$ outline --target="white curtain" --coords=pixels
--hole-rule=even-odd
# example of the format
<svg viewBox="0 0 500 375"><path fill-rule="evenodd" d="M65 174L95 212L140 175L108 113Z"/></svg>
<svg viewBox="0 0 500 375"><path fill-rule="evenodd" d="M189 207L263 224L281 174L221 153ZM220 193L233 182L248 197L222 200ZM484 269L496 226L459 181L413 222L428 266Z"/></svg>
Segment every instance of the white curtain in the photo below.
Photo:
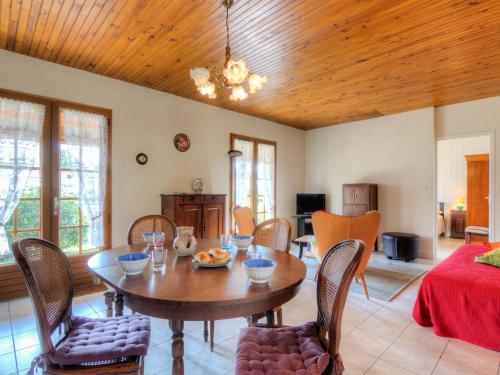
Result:
<svg viewBox="0 0 500 375"><path fill-rule="evenodd" d="M234 205L252 207L251 193L252 185L253 148L254 147L253 142L245 141L246 140L236 139L234 146L236 150L242 151L242 156L235 158L234 180Z"/></svg>
<svg viewBox="0 0 500 375"><path fill-rule="evenodd" d="M103 216L105 207L108 160L108 118L102 115L78 111L70 109L63 109L61 114L62 118L63 130L62 142L66 144L78 145L80 150L79 167L79 198L84 211L91 222L91 229L88 233L87 243L94 247L100 247L104 245L104 223Z"/></svg>
<svg viewBox="0 0 500 375"><path fill-rule="evenodd" d="M264 195L264 204L266 212L264 220L274 218L275 208L275 146L267 144L258 144L258 178L259 182L258 185L259 189L258 196Z"/></svg>
<svg viewBox="0 0 500 375"><path fill-rule="evenodd" d="M39 145L43 127L45 112L45 106L43 105L4 98L0 98L0 255L5 256L10 252L7 237L4 226L12 215L18 203L35 162L39 159Z"/></svg>

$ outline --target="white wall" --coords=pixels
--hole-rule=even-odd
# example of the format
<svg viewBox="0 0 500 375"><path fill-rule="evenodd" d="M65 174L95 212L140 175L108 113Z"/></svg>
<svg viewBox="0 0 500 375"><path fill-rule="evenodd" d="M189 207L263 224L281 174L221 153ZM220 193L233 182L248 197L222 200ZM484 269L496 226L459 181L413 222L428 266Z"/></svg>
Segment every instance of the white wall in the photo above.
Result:
<svg viewBox="0 0 500 375"><path fill-rule="evenodd" d="M337 214L342 214L342 183L374 183L379 185L379 209L382 214L381 232L388 231L401 231L415 233L422 237L420 257L432 258L433 252L435 177L435 148L433 108L414 111L314 130L306 132L306 191L318 193L323 192L327 194L327 209Z"/></svg>
<svg viewBox="0 0 500 375"><path fill-rule="evenodd" d="M484 134L488 134L492 136L492 143L494 147L491 151L490 156L490 161L493 167L491 175L491 183L495 189L490 189L490 212L492 207L493 215L490 215L490 232L491 240L496 240L500 238L500 183L498 179L500 175L500 160L495 157L496 150L500 150L500 138L497 133L500 129L500 96L486 99L452 105L436 108L435 114L436 130L436 138L459 137L464 137L472 135Z"/></svg>
<svg viewBox="0 0 500 375"><path fill-rule="evenodd" d="M467 164L465 159L465 155L481 154L490 154L490 136L473 136L463 138L454 138L438 140L437 145L437 202L445 202L445 216L447 234L450 234L450 210L455 208L456 198L463 197L467 205Z"/></svg>
<svg viewBox="0 0 500 375"><path fill-rule="evenodd" d="M113 113L112 144L112 239L115 246L124 243L129 222L138 216L160 212L160 193L173 191L190 192L191 178L202 177L206 180L206 193L229 193L229 162L227 154L229 147L229 133L232 132L277 141L277 212L278 216L289 217L295 213L295 194L304 190L304 132L300 130L153 90L17 54L0 49L0 88L112 109ZM191 148L187 153L176 152L172 142L174 135L179 132L187 133L191 139ZM135 155L142 151L149 156L149 163L142 167L135 162ZM190 79L186 73L186 80Z"/></svg>

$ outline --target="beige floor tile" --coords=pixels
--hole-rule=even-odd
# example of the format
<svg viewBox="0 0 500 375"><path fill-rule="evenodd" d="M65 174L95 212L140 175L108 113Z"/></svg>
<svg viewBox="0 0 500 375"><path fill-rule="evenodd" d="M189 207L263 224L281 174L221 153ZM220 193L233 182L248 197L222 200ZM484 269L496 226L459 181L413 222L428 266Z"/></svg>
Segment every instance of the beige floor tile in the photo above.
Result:
<svg viewBox="0 0 500 375"><path fill-rule="evenodd" d="M0 367L1 373L6 375L11 374L13 374L17 372L16 362L15 358L14 353L8 353L10 354L6 354L0 355Z"/></svg>
<svg viewBox="0 0 500 375"><path fill-rule="evenodd" d="M171 347L171 343L170 342L151 347L145 359L145 363L144 367L145 371L145 375L149 375L163 373L167 374L171 368L172 364Z"/></svg>
<svg viewBox="0 0 500 375"><path fill-rule="evenodd" d="M387 319L387 318L380 315L373 315L364 321L358 328L363 331L372 336L380 336L392 341L403 332L410 322L401 323Z"/></svg>
<svg viewBox="0 0 500 375"><path fill-rule="evenodd" d="M415 375L411 371L405 370L380 359L375 362L375 364L364 374L369 375ZM448 374L451 375L453 374Z"/></svg>
<svg viewBox="0 0 500 375"><path fill-rule="evenodd" d="M358 328L356 328L351 332L342 338L341 345L344 343L352 347L356 347L360 350L364 352L373 356L378 357L392 344L392 340L382 337L383 336L369 334Z"/></svg>
<svg viewBox="0 0 500 375"><path fill-rule="evenodd" d="M382 356L381 359L392 364L418 374L431 374L446 346L448 339L438 337L424 328L418 329L410 325L396 340Z"/></svg>
<svg viewBox="0 0 500 375"><path fill-rule="evenodd" d="M32 330L24 332L14 335L14 339L15 351L31 347L37 345L39 345L39 342L37 330Z"/></svg>
<svg viewBox="0 0 500 375"><path fill-rule="evenodd" d="M340 352L341 357L343 361L344 366L346 370L344 375L360 375L365 373L373 364L378 358L360 350L355 346L349 343L345 343L341 341Z"/></svg>
<svg viewBox="0 0 500 375"><path fill-rule="evenodd" d="M441 359L436 369L435 373L439 375L454 373L458 375L464 374L479 375L497 375L500 362L500 353L495 351L490 350L469 344L455 339L451 339L443 354Z"/></svg>

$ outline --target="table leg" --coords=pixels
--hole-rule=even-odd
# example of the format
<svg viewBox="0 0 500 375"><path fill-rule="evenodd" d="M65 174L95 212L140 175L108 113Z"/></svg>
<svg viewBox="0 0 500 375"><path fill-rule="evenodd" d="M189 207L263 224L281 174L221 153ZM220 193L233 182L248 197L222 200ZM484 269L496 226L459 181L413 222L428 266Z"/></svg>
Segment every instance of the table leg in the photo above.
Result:
<svg viewBox="0 0 500 375"><path fill-rule="evenodd" d="M275 323L274 315L274 311L272 310L270 310L266 312L267 324L272 325L276 324Z"/></svg>
<svg viewBox="0 0 500 375"><path fill-rule="evenodd" d="M124 303L123 302L123 295L120 293L116 293L115 298L115 316L118 317L123 316Z"/></svg>
<svg viewBox="0 0 500 375"><path fill-rule="evenodd" d="M299 259L301 259L303 255L303 250L304 244L305 243L301 242L299 244Z"/></svg>
<svg viewBox="0 0 500 375"><path fill-rule="evenodd" d="M183 333L184 321L178 320L173 320L168 322L173 333L172 336L172 354L173 358L172 375L184 375L184 365L183 360L184 350Z"/></svg>

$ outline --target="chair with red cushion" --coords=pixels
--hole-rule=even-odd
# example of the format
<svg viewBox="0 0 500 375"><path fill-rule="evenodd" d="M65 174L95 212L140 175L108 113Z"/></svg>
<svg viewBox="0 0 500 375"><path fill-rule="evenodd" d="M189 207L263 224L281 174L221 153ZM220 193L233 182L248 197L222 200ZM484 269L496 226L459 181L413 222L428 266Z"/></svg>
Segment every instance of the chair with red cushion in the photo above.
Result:
<svg viewBox="0 0 500 375"><path fill-rule="evenodd" d="M316 321L293 327L284 327L274 326L270 328L262 326L246 328L241 331L236 356L236 375L313 374L326 374L339 375L343 373L344 368L339 352L339 347L341 335L341 320L350 284L360 263L364 248L362 241L348 240L335 245L325 256L321 264L317 284L317 293L318 315Z"/></svg>
<svg viewBox="0 0 500 375"><path fill-rule="evenodd" d="M143 373L143 358L148 350L151 330L149 318L138 314L112 318L92 318L73 316L71 309L73 294L73 278L69 262L65 255L56 245L41 239L28 238L14 242L12 251L23 273L35 311L42 354L33 360L32 371L36 365L44 368L43 374L94 374L106 375ZM54 344L51 336L64 323L65 330L63 338Z"/></svg>

